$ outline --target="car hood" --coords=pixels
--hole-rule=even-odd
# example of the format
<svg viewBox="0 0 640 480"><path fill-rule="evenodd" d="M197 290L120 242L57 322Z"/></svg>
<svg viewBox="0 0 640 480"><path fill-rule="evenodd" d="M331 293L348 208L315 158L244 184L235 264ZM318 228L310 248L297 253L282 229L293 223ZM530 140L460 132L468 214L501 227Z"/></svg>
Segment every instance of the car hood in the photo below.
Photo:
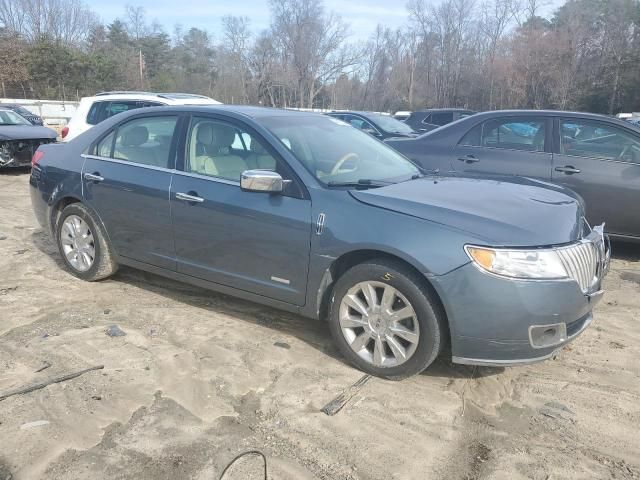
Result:
<svg viewBox="0 0 640 480"><path fill-rule="evenodd" d="M53 130L46 127L30 125L15 125L4 126L0 125L0 140L20 140L43 139L54 139L57 137L57 133Z"/></svg>
<svg viewBox="0 0 640 480"><path fill-rule="evenodd" d="M431 221L470 233L474 240L496 246L541 246L562 244L574 241L583 236L584 212L581 201L568 190L531 179L510 177L509 181L463 177L426 177L420 179L403 182L375 189L350 191L351 195L363 203Z"/></svg>

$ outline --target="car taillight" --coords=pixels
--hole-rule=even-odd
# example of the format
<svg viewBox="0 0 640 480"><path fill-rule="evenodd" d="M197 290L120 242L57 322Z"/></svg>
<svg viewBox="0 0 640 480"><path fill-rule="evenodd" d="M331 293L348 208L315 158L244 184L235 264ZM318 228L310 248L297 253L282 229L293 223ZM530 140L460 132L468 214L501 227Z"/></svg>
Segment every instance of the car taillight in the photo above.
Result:
<svg viewBox="0 0 640 480"><path fill-rule="evenodd" d="M62 129L61 134L61 136L63 139L68 135L69 131L69 127L67 126L66 126Z"/></svg>
<svg viewBox="0 0 640 480"><path fill-rule="evenodd" d="M39 150L38 150L33 154L31 163L32 167L38 164L38 163L42 158L44 156L44 152Z"/></svg>

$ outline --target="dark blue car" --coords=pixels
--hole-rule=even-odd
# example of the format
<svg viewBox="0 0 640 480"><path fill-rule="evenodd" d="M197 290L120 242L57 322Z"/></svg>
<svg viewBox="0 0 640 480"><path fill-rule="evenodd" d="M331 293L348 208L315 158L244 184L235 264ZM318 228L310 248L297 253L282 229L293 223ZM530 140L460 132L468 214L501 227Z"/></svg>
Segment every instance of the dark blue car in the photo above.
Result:
<svg viewBox="0 0 640 480"><path fill-rule="evenodd" d="M356 366L375 375L398 379L422 371L449 345L454 362L484 365L510 365L545 359L589 326L609 259L601 227L589 228L579 199L563 188L532 180L505 181L425 176L418 168L386 145L338 120L316 114L247 107L184 107L142 109L117 115L66 144L42 146L36 153L30 181L34 211L40 223L51 233L70 272L89 282L111 276L120 264L131 266L317 319L327 319L340 351Z"/></svg>

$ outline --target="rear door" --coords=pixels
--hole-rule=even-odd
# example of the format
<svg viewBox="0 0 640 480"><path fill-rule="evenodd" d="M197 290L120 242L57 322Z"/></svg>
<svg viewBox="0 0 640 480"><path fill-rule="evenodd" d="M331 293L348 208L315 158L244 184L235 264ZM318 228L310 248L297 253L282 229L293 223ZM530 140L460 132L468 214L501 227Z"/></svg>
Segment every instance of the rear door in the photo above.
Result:
<svg viewBox="0 0 640 480"><path fill-rule="evenodd" d="M552 123L549 119L542 117L514 116L490 119L476 125L463 136L453 150L452 163L453 169L460 172L478 174L499 174L525 176L547 180L551 180L552 155L551 151Z"/></svg>
<svg viewBox="0 0 640 480"><path fill-rule="evenodd" d="M269 144L247 126L223 116L195 116L191 119L184 147L184 164L174 177L171 189L171 205L177 260L177 270L181 273L297 305L304 305L309 260L311 227L311 202L303 193L303 189L288 167ZM255 163L251 157L259 152L263 164L271 163L284 178L291 181L282 194L248 192L241 190L239 181L241 173ZM232 145L244 145L244 152ZM264 160L268 156L272 157L270 162Z"/></svg>
<svg viewBox="0 0 640 480"><path fill-rule="evenodd" d="M582 196L586 204L588 221L593 225L605 222L607 232L623 235L640 236L640 135L633 131L605 121L574 118L558 118L555 129L557 139L553 158L553 181L572 189Z"/></svg>
<svg viewBox="0 0 640 480"><path fill-rule="evenodd" d="M86 203L96 211L105 225L111 242L120 256L168 269L175 269L173 234L170 215L169 190L173 170L175 166L176 133L179 116L162 114L138 117L128 120L101 137L85 156L83 171L83 195Z"/></svg>

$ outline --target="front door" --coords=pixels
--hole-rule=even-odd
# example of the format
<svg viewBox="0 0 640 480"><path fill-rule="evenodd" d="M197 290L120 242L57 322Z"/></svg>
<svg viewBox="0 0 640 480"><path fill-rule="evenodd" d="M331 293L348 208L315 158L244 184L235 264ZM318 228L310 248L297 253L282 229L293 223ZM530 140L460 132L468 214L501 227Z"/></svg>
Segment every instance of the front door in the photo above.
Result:
<svg viewBox="0 0 640 480"><path fill-rule="evenodd" d="M115 128L101 139L85 157L83 172L83 193L85 202L97 212L105 226L112 244L119 256L165 268L175 269L173 234L170 214L169 191L175 160L174 132L179 117L163 115L137 117Z"/></svg>
<svg viewBox="0 0 640 480"><path fill-rule="evenodd" d="M264 140L258 140L258 136L247 128L219 117L194 117L188 130L183 172L177 172L172 183L171 199L178 272L297 305L304 305L309 259L311 227L311 202L300 193L299 186L288 171L287 167ZM286 179L292 180L283 194L272 194L241 191L239 183L241 172L255 167L274 168Z"/></svg>
<svg viewBox="0 0 640 480"><path fill-rule="evenodd" d="M516 175L550 180L552 159L550 138L551 122L541 117L500 117L495 119L491 119L474 126L470 131L466 133L454 148L451 162L453 169L460 172L484 175L485 174Z"/></svg>
<svg viewBox="0 0 640 480"><path fill-rule="evenodd" d="M640 236L640 155L640 135L616 125L602 121L587 120L576 118L565 118L558 121L559 144L553 160L553 181L570 188L578 193L586 201L587 219L592 226L606 222L606 232L622 235Z"/></svg>

